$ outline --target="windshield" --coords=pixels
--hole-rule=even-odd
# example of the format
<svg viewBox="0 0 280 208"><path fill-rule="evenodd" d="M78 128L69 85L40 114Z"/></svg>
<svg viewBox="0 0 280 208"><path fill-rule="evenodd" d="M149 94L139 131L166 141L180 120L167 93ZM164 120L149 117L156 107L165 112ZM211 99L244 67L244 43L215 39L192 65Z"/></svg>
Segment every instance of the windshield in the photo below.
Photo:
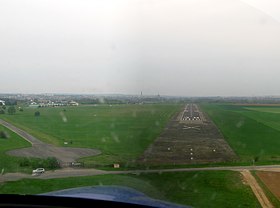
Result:
<svg viewBox="0 0 280 208"><path fill-rule="evenodd" d="M247 0L82 0L0 0L0 9L0 194L65 195L73 194L77 197L98 198L143 204L156 200L155 206L165 206L160 203L171 203L166 206L207 207L280 207L280 151L280 99L279 94L280 14L278 1Z"/></svg>

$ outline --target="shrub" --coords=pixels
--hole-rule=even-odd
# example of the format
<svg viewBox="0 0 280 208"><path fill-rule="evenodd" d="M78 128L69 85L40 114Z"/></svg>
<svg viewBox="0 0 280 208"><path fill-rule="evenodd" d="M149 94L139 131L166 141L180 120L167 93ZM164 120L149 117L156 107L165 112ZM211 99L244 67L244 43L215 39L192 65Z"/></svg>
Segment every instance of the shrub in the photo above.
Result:
<svg viewBox="0 0 280 208"><path fill-rule="evenodd" d="M7 139L9 137L8 133L4 131L0 131L0 138Z"/></svg>
<svg viewBox="0 0 280 208"><path fill-rule="evenodd" d="M28 158L21 158L19 161L19 166L22 167L26 167L30 166L30 162Z"/></svg>
<svg viewBox="0 0 280 208"><path fill-rule="evenodd" d="M51 170L55 169L60 168L60 165L58 160L54 157L49 157L45 159L35 158L21 158L19 161L19 166L22 167L31 167L32 169L41 168L51 169Z"/></svg>
<svg viewBox="0 0 280 208"><path fill-rule="evenodd" d="M47 168L51 169L55 169L60 167L59 160L58 162L57 158L53 157L48 157L46 160L46 164Z"/></svg>

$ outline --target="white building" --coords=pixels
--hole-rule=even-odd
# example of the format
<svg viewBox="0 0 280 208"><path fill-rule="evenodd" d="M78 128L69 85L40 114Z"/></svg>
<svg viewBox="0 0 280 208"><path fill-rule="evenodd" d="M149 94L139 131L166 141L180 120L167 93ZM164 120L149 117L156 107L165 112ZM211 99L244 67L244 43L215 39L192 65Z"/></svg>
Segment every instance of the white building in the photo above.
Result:
<svg viewBox="0 0 280 208"><path fill-rule="evenodd" d="M39 105L35 102L31 102L29 106L30 107L39 107Z"/></svg>
<svg viewBox="0 0 280 208"><path fill-rule="evenodd" d="M68 103L70 104L68 105L73 106L78 106L80 104L74 101L72 101Z"/></svg>
<svg viewBox="0 0 280 208"><path fill-rule="evenodd" d="M5 101L1 100L0 101L0 106L4 106L5 105Z"/></svg>

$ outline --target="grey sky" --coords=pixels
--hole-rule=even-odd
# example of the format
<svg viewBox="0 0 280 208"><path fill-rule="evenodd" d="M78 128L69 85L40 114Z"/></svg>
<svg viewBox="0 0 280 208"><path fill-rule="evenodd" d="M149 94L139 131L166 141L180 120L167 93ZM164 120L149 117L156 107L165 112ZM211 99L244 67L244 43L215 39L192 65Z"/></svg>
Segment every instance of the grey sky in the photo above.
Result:
<svg viewBox="0 0 280 208"><path fill-rule="evenodd" d="M241 96L280 95L280 18L275 8L280 8L280 3L274 0L269 1L253 0L131 0L0 0L0 93L10 92L19 93L118 93L138 94L142 91L146 94L154 94L196 96Z"/></svg>

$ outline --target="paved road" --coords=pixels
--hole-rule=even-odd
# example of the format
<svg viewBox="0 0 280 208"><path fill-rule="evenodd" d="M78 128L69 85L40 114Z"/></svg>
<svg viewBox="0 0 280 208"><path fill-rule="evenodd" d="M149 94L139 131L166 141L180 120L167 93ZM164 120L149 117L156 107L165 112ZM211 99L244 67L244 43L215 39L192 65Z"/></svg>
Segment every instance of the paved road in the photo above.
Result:
<svg viewBox="0 0 280 208"><path fill-rule="evenodd" d="M46 171L45 173L38 176L31 176L31 174L15 173L8 173L0 176L0 182L10 181L14 181L19 180L25 178L37 178L41 179L62 178L72 177L85 176L101 175L110 174L136 174L136 175L144 173L154 173L177 172L182 172L205 171L217 171L230 170L235 171L256 170L269 171L271 170L280 172L280 165L269 165L267 166L240 166L220 167L216 167L194 168L186 168L166 169L162 169L140 170L117 171L106 171L94 169L87 169L69 168L65 168L53 171Z"/></svg>

